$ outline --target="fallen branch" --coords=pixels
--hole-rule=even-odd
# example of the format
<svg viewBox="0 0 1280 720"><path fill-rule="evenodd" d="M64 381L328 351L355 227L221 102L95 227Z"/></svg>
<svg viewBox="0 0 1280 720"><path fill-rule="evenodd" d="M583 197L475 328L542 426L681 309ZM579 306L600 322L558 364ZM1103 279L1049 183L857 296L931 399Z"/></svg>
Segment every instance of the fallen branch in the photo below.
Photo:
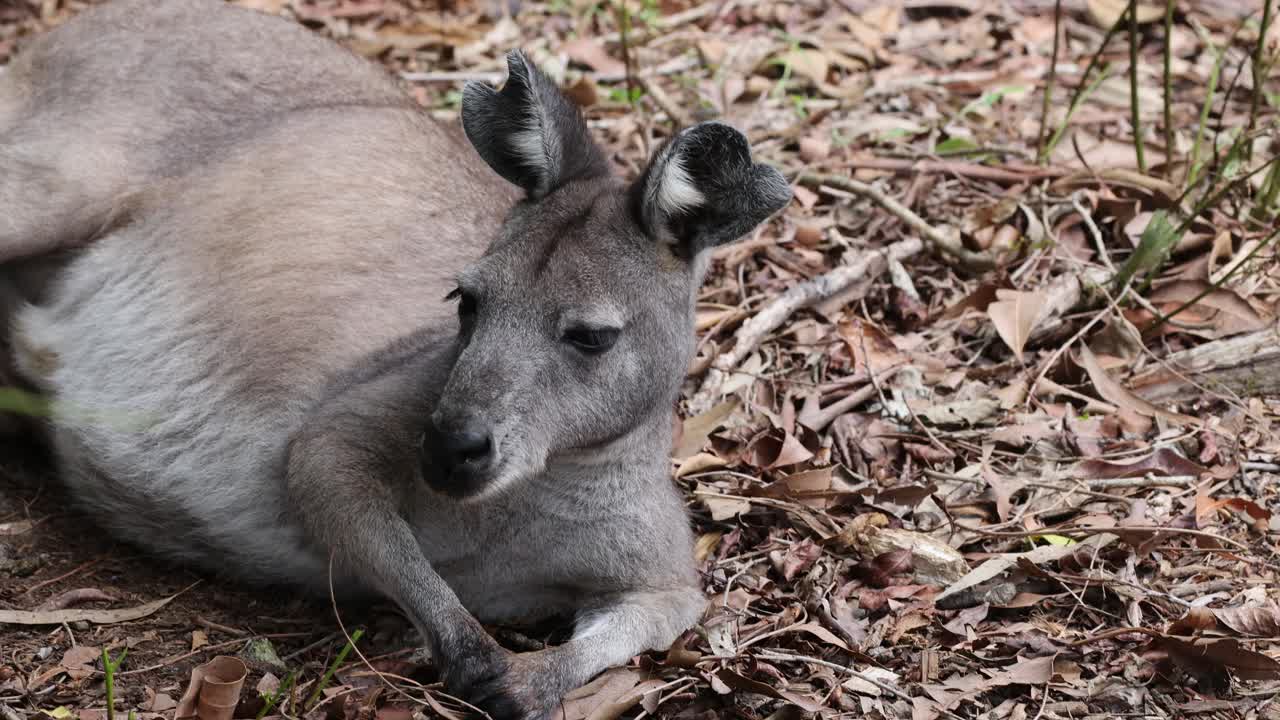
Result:
<svg viewBox="0 0 1280 720"><path fill-rule="evenodd" d="M974 252L964 247L958 231L946 226L940 228L932 226L911 210L875 187L847 177L828 175L802 174L795 180L800 184L818 188L825 186L864 196L877 203L915 231L936 251L955 259L965 268L976 271L990 270L996 266L994 259L983 253Z"/></svg>
<svg viewBox="0 0 1280 720"><path fill-rule="evenodd" d="M869 252L852 264L841 266L790 288L741 325L736 333L733 347L714 360L701 386L688 402L689 413L696 415L710 408L718 398L720 389L736 367L761 344L767 335L782 325L796 311L816 304L842 291L867 277L879 275L887 269L890 258L901 261L922 251L924 246L919 238L909 238L884 248Z"/></svg>
<svg viewBox="0 0 1280 720"><path fill-rule="evenodd" d="M862 168L899 173L920 174L947 174L1002 183L1015 183L1031 182L1042 179L1060 177L1068 173L1064 170L1051 168L1036 168L1032 170L1017 169L1013 166L990 166L975 162L938 160L916 160L901 158L856 158L848 164L853 168Z"/></svg>
<svg viewBox="0 0 1280 720"><path fill-rule="evenodd" d="M646 93L660 109L664 111L675 125L679 128L689 127L694 124L692 117L652 79L637 76L633 78L642 86Z"/></svg>
<svg viewBox="0 0 1280 720"><path fill-rule="evenodd" d="M1194 348L1171 354L1160 361L1160 365L1137 375L1128 384L1134 393L1148 401L1164 402L1198 398L1206 391L1246 396L1265 396L1280 393L1280 330L1273 327L1261 331L1209 342Z"/></svg>

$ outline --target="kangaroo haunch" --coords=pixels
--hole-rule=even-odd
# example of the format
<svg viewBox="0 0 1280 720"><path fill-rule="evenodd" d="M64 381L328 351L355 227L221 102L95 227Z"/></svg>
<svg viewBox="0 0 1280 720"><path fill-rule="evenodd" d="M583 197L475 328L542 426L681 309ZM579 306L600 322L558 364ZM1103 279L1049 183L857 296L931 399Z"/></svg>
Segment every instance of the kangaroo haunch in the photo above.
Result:
<svg viewBox="0 0 1280 720"><path fill-rule="evenodd" d="M682 499L668 477L671 410L693 349L693 308L709 249L741 237L790 200L789 186L775 170L752 162L745 137L721 123L685 128L658 150L636 182L618 180L573 104L518 51L508 55L509 76L501 91L473 83L464 92L462 130L430 120L383 70L288 21L210 0L115 0L31 41L0 78L0 368L56 399L45 432L75 501L118 536L180 561L229 568L243 580L327 588L331 556L337 586L382 592L404 608L440 662L448 688L500 718L544 718L567 691L645 649L663 648L698 619L703 606ZM519 623L563 614L576 618L571 640L538 653L508 654L483 631L479 622Z"/></svg>

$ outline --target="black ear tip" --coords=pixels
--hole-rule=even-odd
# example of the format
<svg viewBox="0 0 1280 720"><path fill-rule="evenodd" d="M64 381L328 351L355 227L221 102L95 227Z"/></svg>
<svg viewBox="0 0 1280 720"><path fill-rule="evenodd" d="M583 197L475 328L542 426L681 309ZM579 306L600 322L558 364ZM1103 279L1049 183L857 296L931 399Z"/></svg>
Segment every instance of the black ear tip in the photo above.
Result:
<svg viewBox="0 0 1280 720"><path fill-rule="evenodd" d="M769 214L776 212L789 204L793 196L793 192L790 185L778 170L768 165L756 165L754 169L756 177L756 185L759 190L762 203L769 208Z"/></svg>
<svg viewBox="0 0 1280 720"><path fill-rule="evenodd" d="M465 83L463 88L462 97L463 106L465 107L469 101L475 101L490 98L498 93L492 86L481 81L475 80L470 80Z"/></svg>
<svg viewBox="0 0 1280 720"><path fill-rule="evenodd" d="M729 125L719 121L705 121L689 128L682 133L691 138L696 138L699 142L712 143L724 143L743 148L748 147L747 139L740 131Z"/></svg>

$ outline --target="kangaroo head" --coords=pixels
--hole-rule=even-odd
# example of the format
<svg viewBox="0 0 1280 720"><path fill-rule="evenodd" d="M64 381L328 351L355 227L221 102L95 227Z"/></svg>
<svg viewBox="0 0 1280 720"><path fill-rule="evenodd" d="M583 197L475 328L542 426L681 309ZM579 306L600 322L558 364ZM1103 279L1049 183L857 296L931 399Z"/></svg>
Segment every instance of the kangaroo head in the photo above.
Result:
<svg viewBox="0 0 1280 720"><path fill-rule="evenodd" d="M693 309L709 250L742 237L790 200L790 187L776 169L753 163L745 136L725 124L707 122L681 131L656 152L640 179L628 184L615 177L574 104L518 50L508 54L509 77L501 92L474 82L465 88L462 111L463 129L478 153L493 170L525 191L483 256L459 276L450 298L458 302L459 354L429 428L426 477L437 488L458 496L480 496L520 481L560 459L600 457L598 451L644 427L664 430L693 349Z"/></svg>

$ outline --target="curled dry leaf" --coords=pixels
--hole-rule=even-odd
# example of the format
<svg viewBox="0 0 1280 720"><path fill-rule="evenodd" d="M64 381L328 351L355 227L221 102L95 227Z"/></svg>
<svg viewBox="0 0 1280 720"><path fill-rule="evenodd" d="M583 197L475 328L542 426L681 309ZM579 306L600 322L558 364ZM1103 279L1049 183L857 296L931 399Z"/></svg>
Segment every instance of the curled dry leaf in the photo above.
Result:
<svg viewBox="0 0 1280 720"><path fill-rule="evenodd" d="M1208 339L1217 339L1262 330L1270 326L1271 318L1265 316L1244 299L1230 289L1213 287L1210 283L1198 280L1179 280L1161 287L1151 294L1150 299L1161 311L1168 313L1195 299L1195 303L1174 317L1173 322L1162 325L1161 330L1166 333L1184 332Z"/></svg>
<svg viewBox="0 0 1280 720"><path fill-rule="evenodd" d="M915 581L921 584L945 587L955 582L969 571L967 563L959 552L945 543L923 533L887 527L888 517L878 513L871 513L857 516L830 542L843 549L855 551L870 559L899 551L906 551L909 555Z"/></svg>
<svg viewBox="0 0 1280 720"><path fill-rule="evenodd" d="M96 601L112 602L116 599L96 588L80 588L66 591L47 600L38 607L37 611L46 611L63 609L80 603Z"/></svg>
<svg viewBox="0 0 1280 720"><path fill-rule="evenodd" d="M247 675L247 668L242 660L229 656L217 656L208 662L193 669L187 689L179 700L175 714L175 720L194 718L201 720L231 720Z"/></svg>

